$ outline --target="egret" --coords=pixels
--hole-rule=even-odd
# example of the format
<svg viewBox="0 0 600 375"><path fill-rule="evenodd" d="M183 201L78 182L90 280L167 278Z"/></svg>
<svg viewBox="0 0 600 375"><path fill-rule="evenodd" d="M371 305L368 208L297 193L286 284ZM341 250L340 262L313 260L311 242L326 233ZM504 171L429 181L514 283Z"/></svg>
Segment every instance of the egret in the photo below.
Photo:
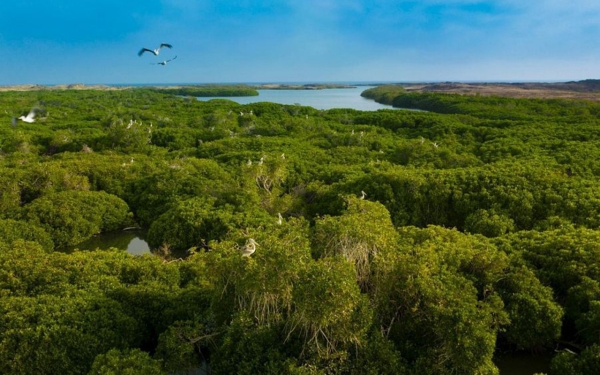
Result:
<svg viewBox="0 0 600 375"><path fill-rule="evenodd" d="M435 142L432 142L432 145L436 148L440 147L438 146L440 145Z"/></svg>
<svg viewBox="0 0 600 375"><path fill-rule="evenodd" d="M241 248L242 256L243 257L248 257L254 253L256 249L256 245L258 245L258 243L256 243L254 239L250 238L249 238L245 245Z"/></svg>
<svg viewBox="0 0 600 375"><path fill-rule="evenodd" d="M282 213L278 213L278 219L277 224L281 225L283 222L283 218L281 214Z"/></svg>
<svg viewBox="0 0 600 375"><path fill-rule="evenodd" d="M361 195L360 199L363 199L364 200L367 194L365 192L361 190Z"/></svg>
<svg viewBox="0 0 600 375"><path fill-rule="evenodd" d="M141 55L145 52L149 52L155 55L156 56L158 55L160 51L163 47L172 48L172 45L166 43L162 43L159 47L153 50L151 50L153 49L143 48L138 52L138 56L143 56Z"/></svg>
<svg viewBox="0 0 600 375"><path fill-rule="evenodd" d="M22 116L18 117L18 119L28 123L32 123L36 120L34 118L36 114L39 110L38 108L32 108L28 114L27 116Z"/></svg>
<svg viewBox="0 0 600 375"><path fill-rule="evenodd" d="M150 63L153 65L160 65L164 66L168 64L167 63L176 59L178 57L176 56L171 59L167 60L157 63Z"/></svg>

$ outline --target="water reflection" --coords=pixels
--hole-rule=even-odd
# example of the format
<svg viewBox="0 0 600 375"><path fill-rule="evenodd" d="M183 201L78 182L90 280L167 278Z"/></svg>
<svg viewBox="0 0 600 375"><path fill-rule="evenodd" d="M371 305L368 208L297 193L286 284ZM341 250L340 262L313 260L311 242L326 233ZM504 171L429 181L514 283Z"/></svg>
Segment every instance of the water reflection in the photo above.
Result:
<svg viewBox="0 0 600 375"><path fill-rule="evenodd" d="M112 247L124 249L129 253L133 255L138 255L151 254L149 246L145 239L146 232L142 230L132 230L130 231L118 231L99 234L77 245L68 248L67 251L72 251L77 249L82 250L94 250L98 249L102 250L106 250Z"/></svg>
<svg viewBox="0 0 600 375"><path fill-rule="evenodd" d="M298 104L324 110L335 108L349 108L366 111L375 111L381 109L395 109L392 106L378 103L373 100L359 96L362 92L375 86L360 86L353 88L313 90L272 90L266 89L258 90L259 96L235 97L198 97L197 99L201 101L206 101L214 99L227 99L244 105L259 102L270 102L289 105L294 105Z"/></svg>
<svg viewBox="0 0 600 375"><path fill-rule="evenodd" d="M550 353L535 354L529 353L507 353L503 354L497 354L493 361L499 369L500 375L531 375L539 373L548 373L550 369L550 362L552 358L552 354Z"/></svg>

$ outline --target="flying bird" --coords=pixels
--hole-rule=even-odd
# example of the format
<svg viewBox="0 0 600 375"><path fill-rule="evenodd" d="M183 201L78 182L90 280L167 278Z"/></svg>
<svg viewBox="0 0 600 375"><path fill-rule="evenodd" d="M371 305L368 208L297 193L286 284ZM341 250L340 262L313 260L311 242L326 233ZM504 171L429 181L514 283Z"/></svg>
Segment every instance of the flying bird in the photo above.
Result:
<svg viewBox="0 0 600 375"><path fill-rule="evenodd" d="M153 65L160 65L164 66L168 64L167 63L171 61L176 59L178 57L176 56L171 59L167 60L157 63L150 63Z"/></svg>
<svg viewBox="0 0 600 375"><path fill-rule="evenodd" d="M153 50L151 49L146 48L142 48L138 53L138 56L143 56L141 55L145 52L149 52L156 56L160 53L160 51L163 47L172 48L172 45L166 43L162 43L159 47Z"/></svg>
<svg viewBox="0 0 600 375"><path fill-rule="evenodd" d="M18 119L28 123L31 123L35 122L35 116L39 110L38 108L32 108L28 114L26 115L28 116L22 116L18 117ZM13 125L15 125L17 121L13 121Z"/></svg>
<svg viewBox="0 0 600 375"><path fill-rule="evenodd" d="M241 248L242 256L243 257L248 257L254 253L256 249L256 245L258 245L253 238L249 238L246 244Z"/></svg>

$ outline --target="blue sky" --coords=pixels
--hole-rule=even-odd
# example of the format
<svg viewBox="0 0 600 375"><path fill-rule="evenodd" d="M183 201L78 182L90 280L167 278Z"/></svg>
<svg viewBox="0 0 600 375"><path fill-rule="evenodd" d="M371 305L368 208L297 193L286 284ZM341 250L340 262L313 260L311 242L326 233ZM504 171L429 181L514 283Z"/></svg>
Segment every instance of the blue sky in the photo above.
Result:
<svg viewBox="0 0 600 375"><path fill-rule="evenodd" d="M489 1L467 0L273 0L267 1L223 0L7 0L0 2L0 85L24 84L103 83L207 83L240 82L434 81L552 81L600 78L600 0L501 0ZM162 42L172 43L173 50L162 49L160 56L136 55L141 47L155 48ZM179 58L166 66L150 65L175 56Z"/></svg>

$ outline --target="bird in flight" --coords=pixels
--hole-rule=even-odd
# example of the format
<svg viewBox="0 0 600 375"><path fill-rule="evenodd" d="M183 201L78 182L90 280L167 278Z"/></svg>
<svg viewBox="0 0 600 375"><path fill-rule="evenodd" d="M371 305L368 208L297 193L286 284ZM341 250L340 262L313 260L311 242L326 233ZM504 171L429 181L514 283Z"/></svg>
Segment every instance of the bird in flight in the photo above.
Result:
<svg viewBox="0 0 600 375"><path fill-rule="evenodd" d="M35 120L35 116L39 110L39 108L32 108L29 113L25 117L24 115L19 117L18 116L18 120L29 123L33 123ZM16 120L13 120L13 126L17 125L16 124Z"/></svg>
<svg viewBox="0 0 600 375"><path fill-rule="evenodd" d="M157 63L150 63L153 65L160 65L164 66L168 64L167 63L171 61L176 59L178 57L176 56L171 59L167 60Z"/></svg>
<svg viewBox="0 0 600 375"><path fill-rule="evenodd" d="M141 55L145 52L149 52L156 56L158 55L160 51L163 47L172 48L172 45L165 43L161 43L159 47L153 50L151 49L146 48L142 48L138 53L138 56L143 56Z"/></svg>

